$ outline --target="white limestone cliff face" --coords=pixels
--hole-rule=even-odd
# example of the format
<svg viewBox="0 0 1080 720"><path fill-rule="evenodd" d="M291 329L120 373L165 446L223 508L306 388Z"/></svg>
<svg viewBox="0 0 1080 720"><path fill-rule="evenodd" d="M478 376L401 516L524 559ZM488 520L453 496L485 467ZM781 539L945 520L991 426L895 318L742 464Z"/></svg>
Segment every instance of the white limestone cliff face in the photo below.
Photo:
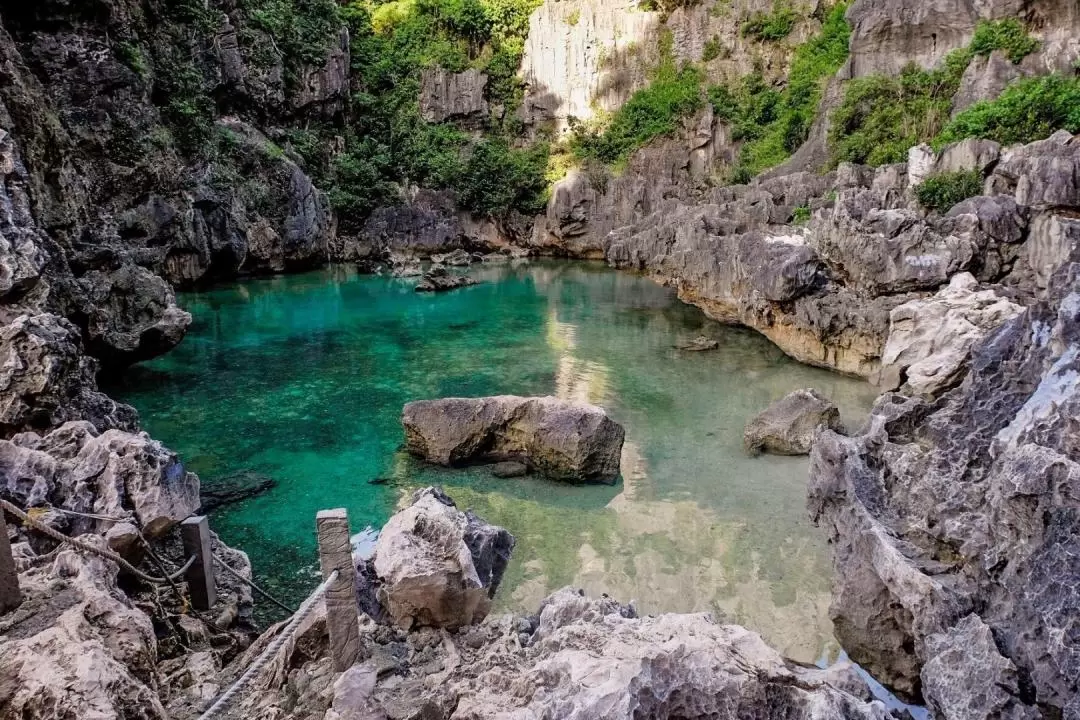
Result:
<svg viewBox="0 0 1080 720"><path fill-rule="evenodd" d="M646 67L655 56L660 24L660 14L638 10L638 0L571 0L567 2L545 2L531 17L522 70L528 89L522 111L524 120L531 125L552 125L558 132L567 129L569 117L588 121L598 113L617 110L637 89L647 84Z"/></svg>

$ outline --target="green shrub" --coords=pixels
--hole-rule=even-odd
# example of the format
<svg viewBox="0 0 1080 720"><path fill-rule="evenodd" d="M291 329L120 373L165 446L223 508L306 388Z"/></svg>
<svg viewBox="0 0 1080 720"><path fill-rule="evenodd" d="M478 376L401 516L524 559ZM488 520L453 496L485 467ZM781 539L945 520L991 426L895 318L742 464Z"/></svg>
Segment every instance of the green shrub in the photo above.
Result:
<svg viewBox="0 0 1080 720"><path fill-rule="evenodd" d="M806 140L820 101L824 84L847 60L850 28L845 18L847 3L839 3L829 9L824 20L821 33L796 48L786 87L778 89L766 84L759 72L746 76L736 87L714 86L709 88L708 96L717 118L731 124L733 140L743 142L737 165L731 174L735 182L745 182L755 175L784 161Z"/></svg>
<svg viewBox="0 0 1080 720"><path fill-rule="evenodd" d="M547 145L541 144L529 149L518 149L510 147L505 141L496 138L483 140L474 147L463 167L457 187L459 198L463 206L473 212L483 214L498 215L515 208L527 214L534 214L543 210L547 201L547 184L546 174L549 151Z"/></svg>
<svg viewBox="0 0 1080 720"><path fill-rule="evenodd" d="M1043 77L1022 79L1010 85L997 99L978 103L964 110L949 122L933 142L936 147L967 138L981 138L993 140L1003 144L1026 143L1047 137L1057 130L1064 129L1074 133L1080 132L1080 78L1067 78L1060 75L1051 75Z"/></svg>
<svg viewBox="0 0 1080 720"><path fill-rule="evenodd" d="M981 173L977 170L942 173L928 178L915 188L915 194L920 204L925 208L945 213L957 204L971 197L977 196L982 193L983 181Z"/></svg>
<svg viewBox="0 0 1080 720"><path fill-rule="evenodd" d="M306 67L322 65L342 25L342 20L336 0L243 0L240 4L252 25L270 36L283 57L287 82L292 84L298 81L300 69ZM249 40L257 44L260 40L255 36Z"/></svg>
<svg viewBox="0 0 1080 720"><path fill-rule="evenodd" d="M705 62L709 62L719 57L731 54L722 43L719 37L715 35L705 43L703 50L702 59Z"/></svg>
<svg viewBox="0 0 1080 720"><path fill-rule="evenodd" d="M741 26L741 33L743 37L749 37L764 41L778 41L784 39L793 31L798 19L797 13L787 5L778 3L770 13L758 12L749 17Z"/></svg>
<svg viewBox="0 0 1080 720"><path fill-rule="evenodd" d="M989 21L981 21L977 26L969 48L976 55L987 56L996 50L1003 50L1008 58L1015 63L1019 63L1023 58L1039 49L1041 43L1028 35L1025 27L1021 22L1013 18L993 22Z"/></svg>
<svg viewBox="0 0 1080 720"><path fill-rule="evenodd" d="M594 159L609 164L625 161L632 152L658 137L671 134L678 129L682 120L700 109L704 103L701 90L702 76L700 70L690 65L677 70L673 62L667 61L657 71L648 86L638 91L612 116L611 121L603 130L579 129L571 139L571 146L579 159Z"/></svg>
<svg viewBox="0 0 1080 720"><path fill-rule="evenodd" d="M871 75L848 82L841 105L833 112L830 139L833 161L877 165L905 161L910 147L929 140L939 133L948 121L953 98L959 86L960 79L971 57L969 51L959 50L949 55L941 68L928 72L912 64L903 69L898 76Z"/></svg>
<svg viewBox="0 0 1080 720"><path fill-rule="evenodd" d="M807 224L811 218L812 214L809 206L803 205L795 208L791 215L790 222L793 225L799 226Z"/></svg>

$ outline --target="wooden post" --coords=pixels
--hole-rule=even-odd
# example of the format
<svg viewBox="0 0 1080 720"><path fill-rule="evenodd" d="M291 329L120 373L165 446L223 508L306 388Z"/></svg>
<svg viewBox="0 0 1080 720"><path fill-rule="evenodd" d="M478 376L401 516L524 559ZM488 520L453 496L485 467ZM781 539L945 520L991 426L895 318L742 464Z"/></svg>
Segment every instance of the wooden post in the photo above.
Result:
<svg viewBox="0 0 1080 720"><path fill-rule="evenodd" d="M337 569L338 577L328 589L325 598L330 645L335 671L342 672L353 666L359 658L360 646L358 614L355 590L355 568L352 557L348 517L345 509L319 511L316 519L321 569L324 581Z"/></svg>
<svg viewBox="0 0 1080 720"><path fill-rule="evenodd" d="M4 512L0 509L0 614L4 614L17 608L22 602L22 597L19 585L18 574L15 566L10 544Z"/></svg>
<svg viewBox="0 0 1080 720"><path fill-rule="evenodd" d="M186 559L195 556L195 561L185 575L193 605L197 610L209 611L216 602L216 587L214 579L210 532L207 517L194 515L181 523L181 532Z"/></svg>

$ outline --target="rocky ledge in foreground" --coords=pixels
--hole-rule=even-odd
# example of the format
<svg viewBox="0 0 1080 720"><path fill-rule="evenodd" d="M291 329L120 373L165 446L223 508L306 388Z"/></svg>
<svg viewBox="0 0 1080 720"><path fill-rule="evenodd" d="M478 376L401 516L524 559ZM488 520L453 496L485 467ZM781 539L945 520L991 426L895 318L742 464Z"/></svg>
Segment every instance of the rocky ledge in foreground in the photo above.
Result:
<svg viewBox="0 0 1080 720"><path fill-rule="evenodd" d="M360 616L363 660L339 676L330 671L323 618L316 617L276 663L274 677L240 707L241 716L275 718L322 718L326 720L542 720L629 720L633 718L786 718L796 720L884 720L891 717L847 664L823 670L785 660L755 633L738 626L717 624L706 614L671 614L641 619L632 607L565 587L544 600L534 617L444 615L454 597L487 597L494 593L509 555L508 533L460 510L437 488L416 492L412 505L395 515L383 530L372 561L360 559L359 597L371 598L369 581L373 576L380 608ZM268 642L273 630L252 648L252 655ZM425 612L427 622L415 622Z"/></svg>
<svg viewBox="0 0 1080 720"><path fill-rule="evenodd" d="M454 466L483 461L521 460L550 478L574 482L614 482L619 475L624 429L609 418L603 409L592 405L567 402L551 397L496 396L483 398L452 398L408 403L404 408L402 418L408 452L427 461L446 466Z"/></svg>
<svg viewBox="0 0 1080 720"><path fill-rule="evenodd" d="M893 394L879 398L866 432L851 439L826 430L816 438L811 464L810 511L834 542L834 592L831 610L837 635L854 660L909 699L923 697L939 718L1080 718L1080 399L1080 249L1074 244L1068 261L1053 277L1041 302L1014 318L973 348L972 369L959 387L934 404Z"/></svg>

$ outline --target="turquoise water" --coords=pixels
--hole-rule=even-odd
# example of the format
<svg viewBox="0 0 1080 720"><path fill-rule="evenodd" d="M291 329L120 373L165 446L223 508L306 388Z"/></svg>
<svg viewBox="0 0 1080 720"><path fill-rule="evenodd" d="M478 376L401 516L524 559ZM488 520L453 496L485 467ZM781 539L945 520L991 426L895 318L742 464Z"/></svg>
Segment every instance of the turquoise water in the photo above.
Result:
<svg viewBox="0 0 1080 720"><path fill-rule="evenodd" d="M762 632L779 650L806 662L835 651L828 618L829 574L825 543L805 515L806 459L744 457L740 446L745 420L792 389L813 386L837 401L848 424L860 423L875 394L867 384L796 364L753 332L718 325L646 279L591 265L545 262L473 270L481 285L440 295L417 294L412 281L360 275L344 268L236 283L179 297L195 318L187 339L169 355L134 368L111 392L140 409L145 429L177 451L208 487L229 474L252 470L279 482L272 492L216 511L210 522L226 541L250 552L257 575L273 592L298 601L317 583L313 517L318 509L347 506L354 531L382 524L416 485L441 483L458 503L513 531L519 543L498 600L500 608L534 612L543 595L567 583L637 602L641 612L712 611ZM615 486L569 486L534 478L495 480L482 468L450 471L421 465L399 452L401 407L411 399L499 394L549 394L601 404L627 429L622 482ZM673 345L703 334L721 340L721 350L705 353L678 352Z"/></svg>

